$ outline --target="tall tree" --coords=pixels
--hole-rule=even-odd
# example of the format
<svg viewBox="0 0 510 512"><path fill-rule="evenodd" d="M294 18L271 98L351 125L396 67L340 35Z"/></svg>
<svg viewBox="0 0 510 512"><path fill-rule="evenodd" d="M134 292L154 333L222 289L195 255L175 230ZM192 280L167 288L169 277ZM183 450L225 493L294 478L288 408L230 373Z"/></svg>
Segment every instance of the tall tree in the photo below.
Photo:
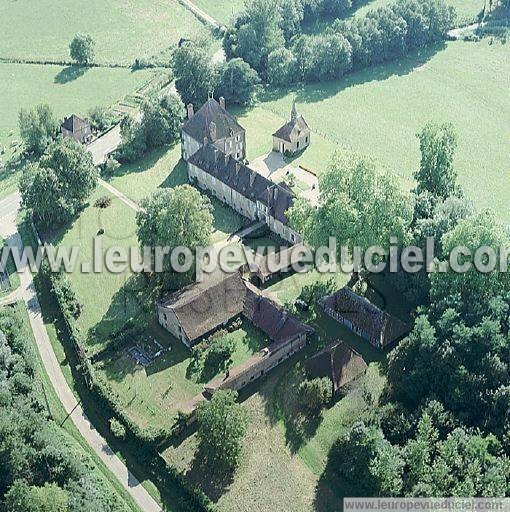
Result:
<svg viewBox="0 0 510 512"><path fill-rule="evenodd" d="M136 217L138 240L141 247L168 247L170 251L179 246L187 247L192 253L200 246L209 246L213 222L211 201L190 185L181 185L171 189L159 190L141 202L142 210L138 212ZM171 268L170 255L164 257L163 268L166 278L170 276L169 272ZM188 273L182 279L188 279L192 278L192 273Z"/></svg>
<svg viewBox="0 0 510 512"><path fill-rule="evenodd" d="M199 447L206 460L217 470L232 470L237 466L241 454L242 444L248 421L247 413L241 405L236 402L237 392L230 390L220 390L215 393L210 401L201 403L198 407L196 412L197 416Z"/></svg>
<svg viewBox="0 0 510 512"><path fill-rule="evenodd" d="M455 130L452 124L448 123L441 124L441 125L431 123L426 125L423 129L417 136L420 141L421 158L420 169L414 174L417 181L417 192L429 191L433 196L444 199L455 193L456 186L457 174L453 164L454 156L457 145L457 138Z"/></svg>
<svg viewBox="0 0 510 512"><path fill-rule="evenodd" d="M69 46L70 54L71 58L79 64L90 64L94 59L94 55L95 42L92 37L88 34L84 34L78 33L72 40Z"/></svg>
<svg viewBox="0 0 510 512"><path fill-rule="evenodd" d="M57 136L58 124L52 111L48 105L42 104L29 111L21 109L19 113L19 124L20 134L25 146L26 150L30 152L34 152L37 157L41 155L52 140Z"/></svg>
<svg viewBox="0 0 510 512"><path fill-rule="evenodd" d="M192 42L187 42L174 52L172 60L172 68L174 73L176 88L185 104L191 103L198 107L202 105L213 92L215 88L217 78L210 57L205 49L199 45Z"/></svg>
<svg viewBox="0 0 510 512"><path fill-rule="evenodd" d="M220 64L218 68L219 79L216 89L216 97L223 96L228 104L249 105L254 98L257 88L260 83L260 79L256 71L240 58L234 58L225 63Z"/></svg>
<svg viewBox="0 0 510 512"><path fill-rule="evenodd" d="M24 170L20 183L20 190L24 206L33 211L35 216L47 227L59 225L68 221L84 206L85 202L96 185L98 176L97 171L93 164L91 154L80 144L69 138L65 138L52 143L40 160L38 164L31 164Z"/></svg>

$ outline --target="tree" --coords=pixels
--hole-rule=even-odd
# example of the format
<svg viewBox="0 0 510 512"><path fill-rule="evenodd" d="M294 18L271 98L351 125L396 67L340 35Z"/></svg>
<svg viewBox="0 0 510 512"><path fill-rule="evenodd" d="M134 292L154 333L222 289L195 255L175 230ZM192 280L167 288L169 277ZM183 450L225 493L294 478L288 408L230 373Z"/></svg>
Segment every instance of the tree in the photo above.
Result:
<svg viewBox="0 0 510 512"><path fill-rule="evenodd" d="M95 42L91 36L87 34L78 33L72 40L69 46L71 58L81 65L90 64L94 59L94 52Z"/></svg>
<svg viewBox="0 0 510 512"><path fill-rule="evenodd" d="M210 200L190 185L181 185L171 189L159 190L141 202L142 210L138 212L136 217L138 240L141 247L167 247L171 250L179 246L184 246L193 253L199 245L204 247L209 246L213 223L212 206ZM170 269L170 256L166 256L163 262L163 269L167 274ZM154 259L155 254L153 249L152 255Z"/></svg>
<svg viewBox="0 0 510 512"><path fill-rule="evenodd" d="M248 417L244 408L236 402L237 398L237 392L230 390L219 390L212 397L210 401L200 403L196 410L197 422L197 434L199 442L199 449L207 461L215 470L228 471L233 469L238 465L242 447L242 440L245 435L248 422Z"/></svg>
<svg viewBox="0 0 510 512"><path fill-rule="evenodd" d="M393 235L401 244L407 239L409 226L412 220L412 201L408 194L403 192L395 176L379 171L371 160L361 157L344 157L337 154L327 171L320 176L319 183L321 193L319 206L317 210L304 200L297 200L288 212L291 225L304 236L305 240L313 246L328 245L328 237L337 237L337 244L351 247L358 246L363 250L371 246L378 245L386 246Z"/></svg>
<svg viewBox="0 0 510 512"><path fill-rule="evenodd" d="M286 41L289 41L294 36L300 32L304 14L304 9L302 0L280 0L278 4L281 18L280 26L283 31Z"/></svg>
<svg viewBox="0 0 510 512"><path fill-rule="evenodd" d="M506 271L500 272L501 266L508 267L508 259L501 261L500 248L510 247L510 239L509 234L490 211L484 211L460 221L452 230L444 235L441 241L445 258L446 272L438 272L431 274L431 292L432 310L436 318L442 314L447 308L452 307L461 314L463 319L469 323L478 321L485 315L491 299L498 295L503 295L510 290L510 274ZM486 247L493 251L495 256L493 271L481 272L475 268L475 256L477 249ZM460 265L467 264L472 265L469 270L460 272L452 269L449 263L449 255L457 248L463 248L469 251L470 255L458 255L457 261ZM482 258L482 264L488 264L488 255Z"/></svg>
<svg viewBox="0 0 510 512"><path fill-rule="evenodd" d="M96 106L89 110L88 115L91 123L95 128L101 132L105 131L112 127L116 122L115 114L109 108L105 107Z"/></svg>
<svg viewBox="0 0 510 512"><path fill-rule="evenodd" d="M42 104L37 106L32 110L27 111L22 108L19 113L19 124L20 134L27 151L34 152L36 156L40 156L51 142L56 136L58 128L58 124L51 109L48 105Z"/></svg>
<svg viewBox="0 0 510 512"><path fill-rule="evenodd" d="M98 176L97 171L93 164L91 154L81 145L69 138L65 138L52 143L40 160L38 164L31 164L24 170L20 183L20 190L24 206L32 210L37 219L47 227L59 225L68 221L84 206L85 202L96 185Z"/></svg>
<svg viewBox="0 0 510 512"><path fill-rule="evenodd" d="M279 86L291 85L300 79L298 72L297 61L292 51L285 48L279 48L271 53L268 58L267 75L268 80L272 85Z"/></svg>
<svg viewBox="0 0 510 512"><path fill-rule="evenodd" d="M123 162L132 162L137 160L146 152L151 149L174 142L179 138L182 122L185 116L185 109L181 100L174 94L169 94L160 98L152 97L143 102L141 109L141 122L131 117L126 117L121 124L122 142L117 151L118 159Z"/></svg>
<svg viewBox="0 0 510 512"><path fill-rule="evenodd" d="M420 169L414 174L417 181L417 192L429 191L433 196L443 199L447 198L455 192L456 187L457 173L454 168L453 163L454 155L457 144L457 137L453 125L449 123L445 123L441 125L431 124L426 125L423 129L417 136L420 141L421 158Z"/></svg>
<svg viewBox="0 0 510 512"><path fill-rule="evenodd" d="M260 83L260 79L256 71L240 58L235 58L221 64L218 69L218 73L219 79L216 88L216 96L223 96L228 104L247 105L251 103L256 93L257 87Z"/></svg>
<svg viewBox="0 0 510 512"><path fill-rule="evenodd" d="M124 425L118 420L114 417L112 418L111 418L109 422L110 430L115 437L119 439L124 439L126 435L126 430Z"/></svg>
<svg viewBox="0 0 510 512"><path fill-rule="evenodd" d="M226 336L224 336L218 339L212 339L204 354L204 374L213 377L220 372L225 371L232 365L232 356L235 350L235 343L233 339Z"/></svg>
<svg viewBox="0 0 510 512"><path fill-rule="evenodd" d="M308 75L308 79L325 81L342 77L352 66L352 52L350 44L346 38L339 34L326 34L326 35L313 38L312 42L313 52L313 66L311 71Z"/></svg>
<svg viewBox="0 0 510 512"><path fill-rule="evenodd" d="M299 389L301 403L307 408L316 412L320 410L331 401L333 392L331 380L327 377L322 378L317 378L310 380L305 380L300 384Z"/></svg>
<svg viewBox="0 0 510 512"><path fill-rule="evenodd" d="M202 105L213 92L215 88L217 78L210 58L205 49L191 42L184 44L174 52L172 60L172 67L174 74L176 88L182 100L186 104L191 103L198 107Z"/></svg>
<svg viewBox="0 0 510 512"><path fill-rule="evenodd" d="M14 483L6 495L5 500L6 509L10 512L67 512L69 509L68 505L69 497L67 492L54 483L46 483L41 487L27 485L24 481L21 480Z"/></svg>
<svg viewBox="0 0 510 512"><path fill-rule="evenodd" d="M249 0L243 12L238 18L233 28L226 39L225 48L228 57L240 57L261 74L265 72L269 55L275 50L284 46L285 38L281 27L282 19L280 12L272 0Z"/></svg>

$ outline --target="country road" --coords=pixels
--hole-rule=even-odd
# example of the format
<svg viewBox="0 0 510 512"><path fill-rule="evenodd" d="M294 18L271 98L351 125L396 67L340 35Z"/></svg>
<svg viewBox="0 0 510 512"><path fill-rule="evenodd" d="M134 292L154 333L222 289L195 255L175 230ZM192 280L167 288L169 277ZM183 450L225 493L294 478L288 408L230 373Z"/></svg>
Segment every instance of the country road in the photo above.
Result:
<svg viewBox="0 0 510 512"><path fill-rule="evenodd" d="M27 306L30 323L42 361L51 383L65 410L85 440L100 458L106 466L115 476L137 504L145 512L162 512L161 508L108 445L105 440L94 427L85 414L66 381L59 363L55 355L43 321L41 310L30 269L26 266L20 274L20 283L21 296ZM18 193L14 193L0 201L0 234L10 246L17 246L20 250L24 247L17 229L16 220L20 202Z"/></svg>

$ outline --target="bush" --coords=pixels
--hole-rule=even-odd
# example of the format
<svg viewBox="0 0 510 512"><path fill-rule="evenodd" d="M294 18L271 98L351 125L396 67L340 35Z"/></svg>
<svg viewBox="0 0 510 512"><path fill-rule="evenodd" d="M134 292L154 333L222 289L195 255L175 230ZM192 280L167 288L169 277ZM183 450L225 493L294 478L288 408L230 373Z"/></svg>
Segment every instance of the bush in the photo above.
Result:
<svg viewBox="0 0 510 512"><path fill-rule="evenodd" d="M115 173L120 166L120 164L114 157L110 156L107 160L104 166L102 174L107 177L110 177L115 174Z"/></svg>
<svg viewBox="0 0 510 512"><path fill-rule="evenodd" d="M332 398L332 382L327 376L322 378L316 378L312 380L306 380L301 383L299 387L300 401L303 406L312 411L318 411L328 404Z"/></svg>
<svg viewBox="0 0 510 512"><path fill-rule="evenodd" d="M94 206L98 208L105 208L109 207L112 203L112 198L108 196L101 196L95 201Z"/></svg>
<svg viewBox="0 0 510 512"><path fill-rule="evenodd" d="M126 435L126 430L124 425L119 421L115 418L111 418L109 422L109 424L110 430L115 437L119 439L124 439Z"/></svg>
<svg viewBox="0 0 510 512"><path fill-rule="evenodd" d="M96 106L89 110L88 116L92 125L100 132L104 132L111 128L117 121L117 117L109 108Z"/></svg>

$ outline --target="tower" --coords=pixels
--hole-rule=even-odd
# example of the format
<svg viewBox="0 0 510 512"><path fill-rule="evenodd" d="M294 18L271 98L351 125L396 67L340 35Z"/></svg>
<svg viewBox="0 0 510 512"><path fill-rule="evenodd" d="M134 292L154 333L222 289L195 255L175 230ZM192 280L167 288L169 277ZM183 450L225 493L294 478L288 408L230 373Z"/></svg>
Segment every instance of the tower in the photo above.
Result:
<svg viewBox="0 0 510 512"><path fill-rule="evenodd" d="M291 113L291 121L294 122L297 120L298 116L297 110L296 107L296 102L294 98Z"/></svg>

